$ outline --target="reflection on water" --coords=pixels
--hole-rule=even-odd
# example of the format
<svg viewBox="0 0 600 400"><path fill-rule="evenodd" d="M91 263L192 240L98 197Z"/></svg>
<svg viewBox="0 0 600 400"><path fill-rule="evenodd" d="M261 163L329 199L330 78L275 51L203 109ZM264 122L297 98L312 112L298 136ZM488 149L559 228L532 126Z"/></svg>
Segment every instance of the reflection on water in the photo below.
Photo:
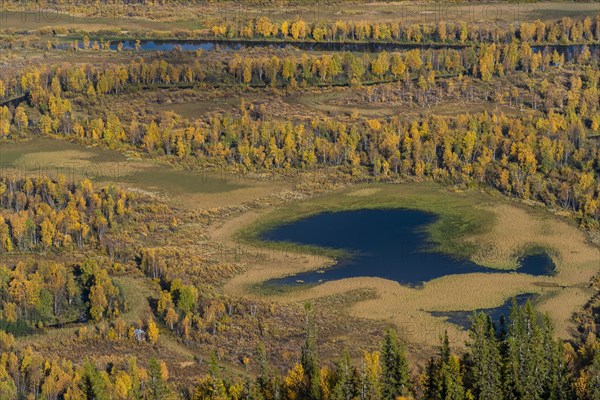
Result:
<svg viewBox="0 0 600 400"><path fill-rule="evenodd" d="M248 48L263 48L280 49L288 47L306 51L338 51L363 52L399 51L417 48L422 49L435 49L462 48L462 45L434 44L379 43L369 42L352 43L336 42L281 42L254 40L250 41L190 40L142 40L140 50L145 51L168 51L178 48L184 51L195 51L199 49L206 51L218 50L223 51L236 51ZM547 46L531 46L534 52L547 51L551 53L555 50L565 56L565 60L569 61L578 55L583 50L583 45L551 45ZM121 42L124 50L136 50L136 40L126 40ZM588 46L593 57L598 59L600 51L600 45L592 44ZM119 42L114 40L110 45L111 49L116 50Z"/></svg>

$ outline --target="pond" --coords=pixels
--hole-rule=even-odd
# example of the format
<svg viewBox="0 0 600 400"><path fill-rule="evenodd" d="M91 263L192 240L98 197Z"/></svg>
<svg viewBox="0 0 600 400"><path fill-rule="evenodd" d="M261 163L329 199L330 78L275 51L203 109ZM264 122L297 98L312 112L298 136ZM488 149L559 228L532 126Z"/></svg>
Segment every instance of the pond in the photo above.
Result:
<svg viewBox="0 0 600 400"><path fill-rule="evenodd" d="M350 211L325 212L275 227L261 234L260 238L265 241L286 242L347 251L351 256L341 258L335 266L319 271L312 271L269 281L266 285L290 285L300 283L317 283L354 277L378 277L396 281L404 285L417 286L433 279L452 274L483 273L501 273L502 271L481 266L469 260L434 251L426 227L436 221L436 216L422 211L403 209L362 209ZM551 258L544 254L532 254L520 260L520 267L517 272L535 275L552 275L555 268Z"/></svg>
<svg viewBox="0 0 600 400"><path fill-rule="evenodd" d="M447 322L454 324L462 328L467 329L471 326L471 317L474 313L485 312L490 317L492 321L498 325L503 317L507 320L510 314L510 311L513 305L513 301L520 306L526 305L527 301L532 301L536 299L538 295L531 293L523 293L525 294L520 294L508 300L499 307L480 309L469 311L429 312L432 316L445 318Z"/></svg>
<svg viewBox="0 0 600 400"><path fill-rule="evenodd" d="M140 51L170 51L178 48L184 51L195 51L199 49L206 51L237 51L249 48L261 48L280 49L289 47L304 51L336 51L363 52L372 53L384 51L403 51L417 48L422 50L431 49L447 49L452 48L459 49L465 47L461 45L441 44L418 44L396 43L356 42L304 42L300 41L290 42L283 42L259 40L249 40L245 41L235 40L140 40ZM559 54L564 54L567 61L578 55L583 48L583 45L560 45L538 46L533 45L531 49L535 52L546 51L552 52L556 49ZM136 50L136 40L125 40L121 41L124 50ZM600 45L590 44L589 48L593 58L598 58L600 54ZM116 51L119 41L111 41L110 48Z"/></svg>

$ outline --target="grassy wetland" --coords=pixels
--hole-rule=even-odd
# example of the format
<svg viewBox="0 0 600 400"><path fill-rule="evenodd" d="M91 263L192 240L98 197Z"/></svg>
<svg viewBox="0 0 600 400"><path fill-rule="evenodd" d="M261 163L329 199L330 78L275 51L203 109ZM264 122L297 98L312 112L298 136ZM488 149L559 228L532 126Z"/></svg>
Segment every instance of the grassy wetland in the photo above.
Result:
<svg viewBox="0 0 600 400"><path fill-rule="evenodd" d="M421 210L437 215L438 219L426 228L434 250L460 257L466 257L481 265L495 269L497 273L447 276L424 283L421 288L409 288L390 281L374 278L354 278L324 283L301 290L297 288L275 297L280 301L303 301L324 296L328 297L366 288L373 290L374 298L348 306L348 312L355 316L388 320L400 328L406 325L416 328L407 340L423 345L436 340L439 333L445 329L451 329L454 334L463 337L457 329L429 315L430 311L465 311L499 306L510 298L522 293L544 294L535 305L541 310L547 311L563 335L574 329L569 316L583 305L592 292L587 284L597 271L598 251L572 223L538 210L532 210L490 194L474 190L454 192L435 184L421 183L356 185L335 194L325 195L262 215L230 237L260 247L259 234L279 224L283 224L321 212L356 210L368 208L405 208ZM315 256L305 256L300 267L293 263L282 266L275 262L260 268L260 272L252 270L228 283L228 290L246 291L251 293L261 287L257 283L295 272L326 268L338 254L322 249L286 243L268 244L268 249L283 253L287 251ZM517 273L505 273L516 270L518 259L534 249L538 252L546 252L556 265L556 274L552 276L534 277ZM435 333L423 336L422 329L430 329ZM301 255L289 256L300 264Z"/></svg>
<svg viewBox="0 0 600 400"><path fill-rule="evenodd" d="M595 2L375 2L257 1L37 2L8 0L0 11L0 400L63 400L206 399L233 400L501 400L597 400L600 392L600 12Z"/></svg>

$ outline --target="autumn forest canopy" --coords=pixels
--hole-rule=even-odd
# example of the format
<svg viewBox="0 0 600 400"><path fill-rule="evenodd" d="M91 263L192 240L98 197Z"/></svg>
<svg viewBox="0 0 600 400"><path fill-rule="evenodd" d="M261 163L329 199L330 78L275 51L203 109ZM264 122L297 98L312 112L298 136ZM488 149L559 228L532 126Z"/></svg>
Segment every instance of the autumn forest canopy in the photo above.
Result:
<svg viewBox="0 0 600 400"><path fill-rule="evenodd" d="M0 399L320 399L545 400L600 398L600 46L600 11L595 3L451 3L436 8L433 4L340 2L317 5L312 2L248 2L234 3L215 1L4 2L0 18ZM405 285L364 273L355 278L305 282L296 275L343 266L346 259L361 256L351 249L261 240L263 232L322 212L358 212L370 208L419 210L433 219L420 233L428 238L418 254L437 252L487 268L484 273L447 274L419 285ZM544 255L553 264L553 272L536 276L519 270L525 257ZM361 238L360 225L351 234ZM29 11L40 18L22 17Z"/></svg>

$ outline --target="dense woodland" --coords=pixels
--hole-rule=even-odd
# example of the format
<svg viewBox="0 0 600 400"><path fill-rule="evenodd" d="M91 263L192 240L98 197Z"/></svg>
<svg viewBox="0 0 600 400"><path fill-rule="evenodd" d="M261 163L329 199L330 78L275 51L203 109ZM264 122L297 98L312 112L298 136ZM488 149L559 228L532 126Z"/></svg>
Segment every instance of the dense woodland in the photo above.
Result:
<svg viewBox="0 0 600 400"><path fill-rule="evenodd" d="M0 394L5 398L26 398L27 394L49 399L169 399L173 398L210 399L384 399L410 398L415 394L431 400L444 399L597 399L600 394L600 345L592 334L576 352L572 346L553 339L551 325L547 319L538 317L529 303L523 307L514 305L508 321L493 324L484 313L474 315L466 352L461 357L451 350L447 336L443 336L436 355L432 357L425 371L415 376L395 332L388 329L378 351L366 352L360 365L355 365L347 355L334 363L320 362L317 343L318 327L312 322L311 307L307 306L305 338L298 361L282 376L270 366L269 361L274 355L266 354L263 346L259 344L255 357L260 369L255 379L233 380L224 377L216 354L209 360L209 372L190 387L176 389L169 381L169 372L165 363L152 358L146 367L139 366L134 358L125 359L107 369L99 368L91 360L78 365L61 358L45 359L30 349L15 351L13 336L0 331L0 343L3 349L0 358Z"/></svg>
<svg viewBox="0 0 600 400"><path fill-rule="evenodd" d="M294 85L298 82L362 81L369 65L369 75L378 79L420 74L417 85L424 92L437 87L434 64L445 73L471 72L483 81L491 80L494 73L502 76L518 69L533 75L535 69L560 68L563 59L554 52L533 52L527 43L519 47L514 43L499 49L494 45L468 49L431 52L424 56L418 49L390 55L384 52L373 58L358 58L347 52L342 58L336 54L299 60L271 58L255 60L234 56L216 72L196 61L191 65L176 65L163 60L147 64L142 60L126 65L107 65L101 68L92 65L50 67L45 70L24 71L3 85L4 96L26 93L31 107L1 108L4 119L2 133L7 136L30 130L46 135L56 134L80 140L102 143L112 148L131 146L153 155L220 160L247 168L272 169L309 168L321 165L354 167L365 166L378 178L412 175L463 184L485 184L514 196L572 210L585 225L597 226L599 214L597 173L600 163L598 143L586 138L600 130L600 120L597 64L584 50L580 55L581 65L571 75L564 92L547 83L539 90L547 111L541 114L531 113L518 117L487 113L449 117L434 116L408 121L399 116L386 120L374 119L347 122L329 119L306 122L267 119L253 104L244 105L239 116L223 114L188 121L170 113L159 120L140 120L116 113L82 119L74 113L73 102L90 103L98 96L114 95L140 85L202 81L211 73L212 81L227 79L248 84L255 81ZM439 90L453 91L451 86Z"/></svg>
<svg viewBox="0 0 600 400"><path fill-rule="evenodd" d="M63 175L56 179L3 177L0 183L0 249L2 255L43 252L61 254L66 254L74 248L94 248L100 245L108 232L131 215L132 197L112 185L96 192L88 179L77 183L67 183ZM90 259L81 264L50 261L32 262L26 259L9 266L0 265L0 322L5 330L23 333L36 327L90 319L98 321L106 317L117 316L124 306L124 300L119 288L112 281L107 268Z"/></svg>
<svg viewBox="0 0 600 400"><path fill-rule="evenodd" d="M203 30L159 33L167 37L319 42L438 43L439 47L368 53L336 52L244 51L229 53L177 50L151 58L140 49L128 52L110 36L128 36L119 32L88 33L59 43L56 37L76 30L40 28L43 39L30 38L31 31L13 41L0 39L1 45L10 51L43 51L44 56L105 55L102 62L54 62L8 67L0 73L0 139L2 143L42 136L109 148L186 167L216 165L232 171L281 173L324 170L367 181L432 180L456 186L490 188L512 197L567 211L588 232L600 230L600 123L599 62L600 14L576 20L538 21L512 25L452 23L416 24L361 22L306 22L299 18L275 22L267 18L217 21ZM237 274L244 266L213 260L210 255L180 249L170 238L189 235L178 228L178 218L204 223L220 211L189 214L112 185L97 189L89 179L69 183L65 178L3 176L0 184L0 399L187 399L326 400L429 399L433 400L568 399L596 400L600 398L599 294L575 317L580 331L569 341L556 339L549 317L537 314L531 304L521 307L514 303L509 318L494 322L484 313L474 314L465 351L450 348L450 337L442 335L438 349L425 365L414 363L394 328L379 332L383 340L366 351L350 349L338 360L323 359L317 306L307 302L304 314L281 305L228 297L217 284ZM287 94L340 86L385 97L391 93L427 108L435 99L466 95L472 82L486 92L486 101L521 105L519 112L490 111L381 117L312 115L275 117L260 102L244 101L232 112L209 112L197 118L186 118L172 112L152 113L120 106L119 100L162 88L200 91L255 89ZM126 348L156 356L111 359L50 354L35 340L65 327L73 349ZM165 342L194 355L192 364L207 372L190 380L174 379L159 351ZM143 315L128 316L132 306L123 277L145 282L155 293ZM304 344L285 354L268 342L291 339ZM557 45L578 44L570 59ZM255 353L242 353L242 347L258 342ZM206 346L215 350L209 359L199 354ZM161 5L168 2L143 2L143 6ZM291 327L301 325L301 336ZM523 93L535 100L522 100Z"/></svg>
<svg viewBox="0 0 600 400"><path fill-rule="evenodd" d="M32 179L26 178L4 177L0 178L0 249L5 252L10 252L14 249L20 251L56 248L68 248L73 245L81 247L87 244L100 242L107 231L128 215L131 211L131 197L115 186L106 187L98 192L94 191L91 181L85 180L77 184L67 183L63 175L55 181L45 177Z"/></svg>
<svg viewBox="0 0 600 400"><path fill-rule="evenodd" d="M106 268L102 268L95 262L90 260L81 265L66 265L58 262L18 263L12 267L0 266L1 281L0 294L2 314L0 320L4 329L22 334L37 327L41 328L45 325L56 325L71 322L80 322L89 319L96 321L117 316L123 310L124 300L120 290L111 279Z"/></svg>

